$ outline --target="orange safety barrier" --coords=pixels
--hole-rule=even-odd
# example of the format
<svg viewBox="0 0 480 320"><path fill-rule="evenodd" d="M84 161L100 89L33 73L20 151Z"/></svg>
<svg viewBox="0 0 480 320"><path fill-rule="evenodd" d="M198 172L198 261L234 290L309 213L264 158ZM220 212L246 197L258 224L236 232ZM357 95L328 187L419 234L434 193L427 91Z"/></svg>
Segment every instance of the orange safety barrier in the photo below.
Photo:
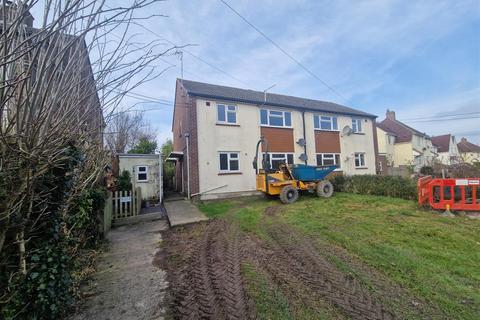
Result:
<svg viewBox="0 0 480 320"><path fill-rule="evenodd" d="M480 211L480 178L450 179L435 179L430 176L419 178L418 183L418 204L421 206L429 204L431 208L439 210L446 210L446 209L462 211Z"/></svg>

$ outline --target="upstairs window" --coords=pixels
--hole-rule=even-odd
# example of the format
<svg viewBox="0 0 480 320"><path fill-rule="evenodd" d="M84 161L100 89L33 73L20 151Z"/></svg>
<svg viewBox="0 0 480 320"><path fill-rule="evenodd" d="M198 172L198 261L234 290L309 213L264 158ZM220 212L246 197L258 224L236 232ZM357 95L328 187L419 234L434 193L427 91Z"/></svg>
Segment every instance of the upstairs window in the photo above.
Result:
<svg viewBox="0 0 480 320"><path fill-rule="evenodd" d="M146 166L137 166L136 176L137 178L137 182L144 182L148 181L148 167Z"/></svg>
<svg viewBox="0 0 480 320"><path fill-rule="evenodd" d="M365 153L355 153L355 167L358 168L362 168L366 167L365 162Z"/></svg>
<svg viewBox="0 0 480 320"><path fill-rule="evenodd" d="M220 168L220 172L239 172L239 153L237 152L220 152L219 155Z"/></svg>
<svg viewBox="0 0 480 320"><path fill-rule="evenodd" d="M362 119L354 118L352 118L352 128L353 132L358 133L359 133L363 132L362 127Z"/></svg>
<svg viewBox="0 0 480 320"><path fill-rule="evenodd" d="M269 126L282 127L291 127L291 112L283 111L277 111L266 109L261 109L260 112L261 125Z"/></svg>
<svg viewBox="0 0 480 320"><path fill-rule="evenodd" d="M337 117L332 116L328 116L314 115L314 128L318 130L332 131L336 131L338 130Z"/></svg>
<svg viewBox="0 0 480 320"><path fill-rule="evenodd" d="M231 105L217 104L217 123L236 124L237 122L237 118L236 116L237 108L235 105Z"/></svg>

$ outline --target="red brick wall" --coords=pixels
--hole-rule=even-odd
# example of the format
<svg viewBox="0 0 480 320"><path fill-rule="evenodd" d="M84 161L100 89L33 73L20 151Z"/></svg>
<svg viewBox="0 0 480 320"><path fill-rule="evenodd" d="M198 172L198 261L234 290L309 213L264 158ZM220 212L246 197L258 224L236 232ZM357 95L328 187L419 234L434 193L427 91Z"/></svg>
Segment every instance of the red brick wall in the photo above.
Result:
<svg viewBox="0 0 480 320"><path fill-rule="evenodd" d="M181 84L181 80L177 80L173 123L172 127L173 135L173 150L183 152L183 160L176 167L175 177L176 181L177 191L181 191L182 185L185 192L187 191L187 179L188 175L187 168L188 157L187 152L187 142L186 133L189 133L190 177L190 194L199 193L199 187L198 152L198 137L197 126L196 99L189 96ZM182 170L183 172L183 182L182 179Z"/></svg>

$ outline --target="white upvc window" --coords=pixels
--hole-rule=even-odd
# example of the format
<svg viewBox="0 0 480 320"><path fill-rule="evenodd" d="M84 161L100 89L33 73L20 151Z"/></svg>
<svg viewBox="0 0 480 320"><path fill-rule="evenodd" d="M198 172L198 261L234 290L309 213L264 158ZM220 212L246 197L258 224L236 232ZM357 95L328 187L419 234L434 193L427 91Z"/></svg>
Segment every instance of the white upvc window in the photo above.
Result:
<svg viewBox="0 0 480 320"><path fill-rule="evenodd" d="M233 105L217 104L217 121L218 123L231 124L237 124L237 106Z"/></svg>
<svg viewBox="0 0 480 320"><path fill-rule="evenodd" d="M341 167L340 154L336 153L322 153L316 155L317 161L317 165L319 166L336 165L338 169L339 168Z"/></svg>
<svg viewBox="0 0 480 320"><path fill-rule="evenodd" d="M272 169L279 169L280 164L293 164L294 160L294 156L293 153L270 153L267 155L267 159ZM264 153L263 156L264 158Z"/></svg>
<svg viewBox="0 0 480 320"><path fill-rule="evenodd" d="M219 152L219 168L220 172L228 173L229 172L238 172L240 171L239 164L239 152Z"/></svg>
<svg viewBox="0 0 480 320"><path fill-rule="evenodd" d="M291 119L291 112L287 111L279 111L267 109L260 109L260 121L261 125L265 126L282 127L290 127L292 126Z"/></svg>
<svg viewBox="0 0 480 320"><path fill-rule="evenodd" d="M314 116L314 129L318 130L331 131L338 131L338 128L337 117L333 116L315 115Z"/></svg>
<svg viewBox="0 0 480 320"><path fill-rule="evenodd" d="M361 152L357 152L359 153L355 153L355 167L358 168L365 168L366 166L365 157L365 153Z"/></svg>
<svg viewBox="0 0 480 320"><path fill-rule="evenodd" d="M352 118L352 128L353 132L358 133L359 133L363 132L362 123L362 119L358 118Z"/></svg>
<svg viewBox="0 0 480 320"><path fill-rule="evenodd" d="M147 182L148 180L148 166L144 165L141 165L136 167L136 181L139 182Z"/></svg>

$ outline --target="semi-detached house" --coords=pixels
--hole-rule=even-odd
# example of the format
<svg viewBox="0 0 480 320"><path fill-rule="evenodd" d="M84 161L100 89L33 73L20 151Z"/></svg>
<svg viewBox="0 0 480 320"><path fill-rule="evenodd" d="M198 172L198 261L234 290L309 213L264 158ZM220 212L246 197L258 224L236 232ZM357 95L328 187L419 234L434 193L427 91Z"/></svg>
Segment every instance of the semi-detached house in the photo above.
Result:
<svg viewBox="0 0 480 320"><path fill-rule="evenodd" d="M281 163L306 163L310 165L337 165L339 172L348 175L376 173L376 141L375 116L367 113L334 103L269 93L177 79L173 123L173 151L168 159L176 161L175 181L176 189L190 196L204 199L247 194L255 191L255 172L252 166L256 145L262 135L268 140L271 167L277 167Z"/></svg>

